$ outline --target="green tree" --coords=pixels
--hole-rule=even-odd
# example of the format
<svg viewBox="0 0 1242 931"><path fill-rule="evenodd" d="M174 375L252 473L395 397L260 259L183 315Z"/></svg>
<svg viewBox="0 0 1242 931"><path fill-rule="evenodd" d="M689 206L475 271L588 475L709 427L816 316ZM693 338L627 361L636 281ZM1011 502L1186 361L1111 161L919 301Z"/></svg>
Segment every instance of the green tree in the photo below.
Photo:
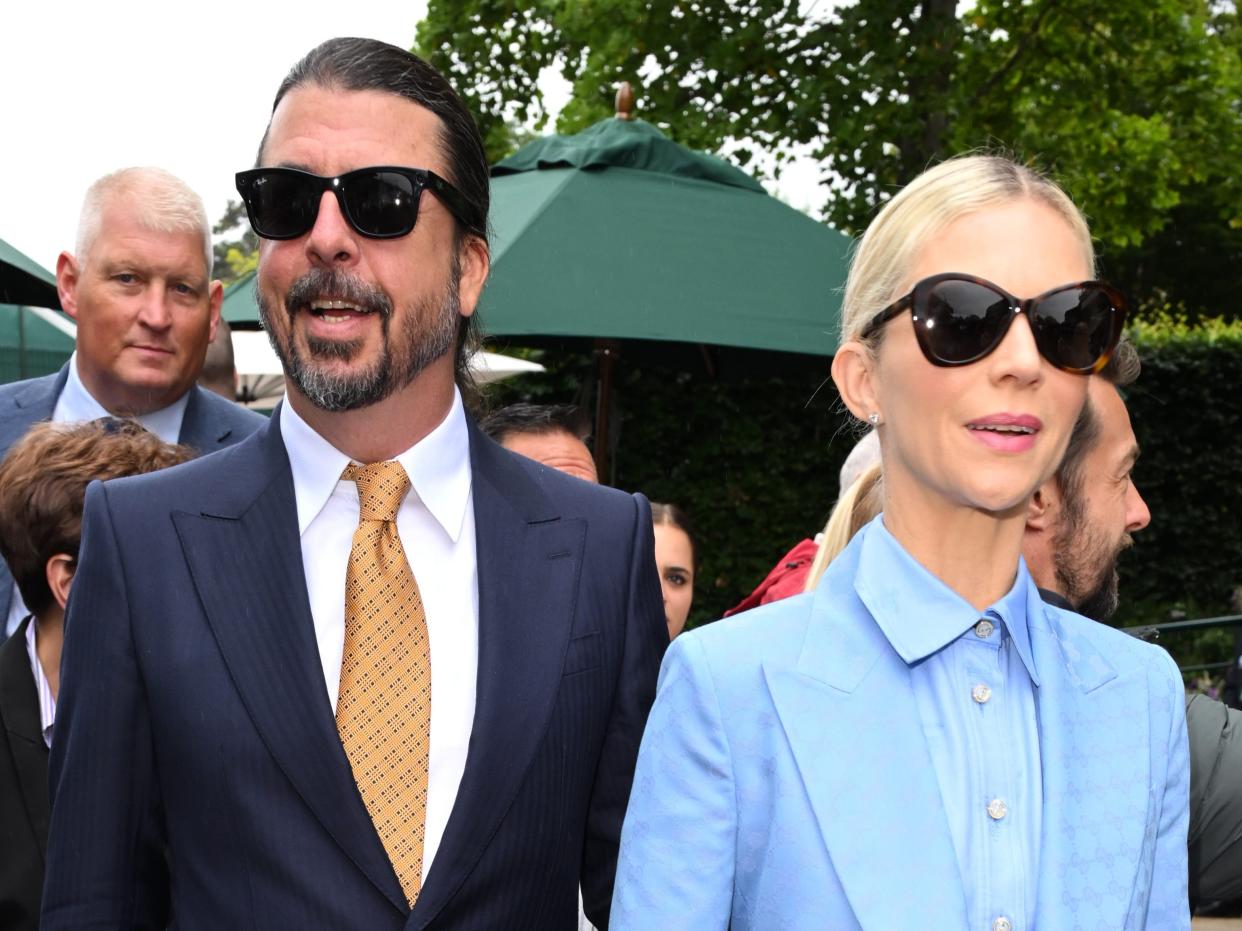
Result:
<svg viewBox="0 0 1242 931"><path fill-rule="evenodd" d="M1230 305L1211 306L1242 284L1242 264L1214 268L1205 281L1201 273L1212 254L1242 255L1242 180L1235 168L1242 156L1242 68L1236 8L1218 0L978 0L969 8L952 0L862 0L844 5L776 0L432 0L417 45L462 91L479 119L494 160L511 150L513 125L548 122L539 76L545 68L559 68L574 88L555 128L574 132L611 113L613 90L621 79L636 82L641 114L687 146L725 152L745 167L762 151L779 163L794 150L810 151L824 165L828 220L848 232L860 232L880 204L934 160L982 146L1003 148L1055 173L1087 213L1100 242L1105 268L1126 288L1147 301L1232 312Z"/></svg>
<svg viewBox="0 0 1242 931"><path fill-rule="evenodd" d="M249 225L244 206L240 201L230 199L222 216L213 227L213 234L223 238L213 244L213 275L227 286L258 266L258 240Z"/></svg>

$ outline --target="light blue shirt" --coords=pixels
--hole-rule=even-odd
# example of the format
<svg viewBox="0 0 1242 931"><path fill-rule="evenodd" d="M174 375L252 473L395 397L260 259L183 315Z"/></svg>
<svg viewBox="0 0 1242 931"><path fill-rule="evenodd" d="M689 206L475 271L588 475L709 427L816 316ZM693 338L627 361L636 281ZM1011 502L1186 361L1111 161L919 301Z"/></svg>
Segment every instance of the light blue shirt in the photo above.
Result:
<svg viewBox="0 0 1242 931"><path fill-rule="evenodd" d="M913 559L878 518L869 529L871 545L864 549L855 584L872 609L881 632L911 669L911 685L932 760L966 894L970 928L991 928L998 915L1008 919L1014 931L1031 930L1036 900L1042 806L1041 771L1035 689L1038 685L1027 622L1028 591L1031 581L1024 563L1019 565L1011 591L981 614Z"/></svg>

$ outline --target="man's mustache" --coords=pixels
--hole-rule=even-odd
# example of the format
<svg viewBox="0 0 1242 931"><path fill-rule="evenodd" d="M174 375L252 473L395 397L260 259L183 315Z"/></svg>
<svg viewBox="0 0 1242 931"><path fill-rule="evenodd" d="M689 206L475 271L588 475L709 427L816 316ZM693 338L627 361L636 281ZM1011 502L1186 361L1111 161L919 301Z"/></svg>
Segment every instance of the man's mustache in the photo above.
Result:
<svg viewBox="0 0 1242 931"><path fill-rule="evenodd" d="M296 279L291 285L285 297L285 308L291 316L300 309L307 308L316 300L335 300L355 305L360 311L378 313L387 318L392 312L392 302L383 290L355 275L341 271L318 268L310 271Z"/></svg>

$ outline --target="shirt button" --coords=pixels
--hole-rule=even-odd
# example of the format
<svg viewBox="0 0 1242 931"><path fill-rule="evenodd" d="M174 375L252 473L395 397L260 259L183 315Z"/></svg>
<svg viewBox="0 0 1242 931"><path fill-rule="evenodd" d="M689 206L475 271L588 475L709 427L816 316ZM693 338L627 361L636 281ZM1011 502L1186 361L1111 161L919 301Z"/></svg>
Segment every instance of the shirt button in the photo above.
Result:
<svg viewBox="0 0 1242 931"><path fill-rule="evenodd" d="M1012 922L1006 917L1002 916L997 918L996 918L992 924L992 931L1012 931Z"/></svg>
<svg viewBox="0 0 1242 931"><path fill-rule="evenodd" d="M994 624L989 620L985 618L980 620L974 627L974 631L977 637L984 639L988 638L992 633L994 629Z"/></svg>
<svg viewBox="0 0 1242 931"><path fill-rule="evenodd" d="M992 819L998 821L1004 818L1007 813L1007 807L1004 801L1000 799L994 799L987 805L987 812Z"/></svg>
<svg viewBox="0 0 1242 931"><path fill-rule="evenodd" d="M973 687L971 694L974 701L980 704L984 704L990 699L992 692L988 685L981 683Z"/></svg>

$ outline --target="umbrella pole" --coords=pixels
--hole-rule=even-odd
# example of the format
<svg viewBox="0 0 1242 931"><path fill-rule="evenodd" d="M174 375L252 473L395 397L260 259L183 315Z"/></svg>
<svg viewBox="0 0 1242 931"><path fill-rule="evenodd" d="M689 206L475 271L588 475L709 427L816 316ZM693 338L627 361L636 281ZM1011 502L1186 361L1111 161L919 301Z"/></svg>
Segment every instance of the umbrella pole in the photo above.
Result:
<svg viewBox="0 0 1242 931"><path fill-rule="evenodd" d="M610 411L613 377L617 360L620 353L618 341L609 339L596 339L595 344L595 352L597 364L597 388L594 439L594 455L597 473L604 484L611 484L613 480L612 467L615 458L611 455L610 432Z"/></svg>
<svg viewBox="0 0 1242 931"><path fill-rule="evenodd" d="M19 338L19 377L22 381L28 378L27 351L25 325L25 318L26 306L18 305L17 310Z"/></svg>

